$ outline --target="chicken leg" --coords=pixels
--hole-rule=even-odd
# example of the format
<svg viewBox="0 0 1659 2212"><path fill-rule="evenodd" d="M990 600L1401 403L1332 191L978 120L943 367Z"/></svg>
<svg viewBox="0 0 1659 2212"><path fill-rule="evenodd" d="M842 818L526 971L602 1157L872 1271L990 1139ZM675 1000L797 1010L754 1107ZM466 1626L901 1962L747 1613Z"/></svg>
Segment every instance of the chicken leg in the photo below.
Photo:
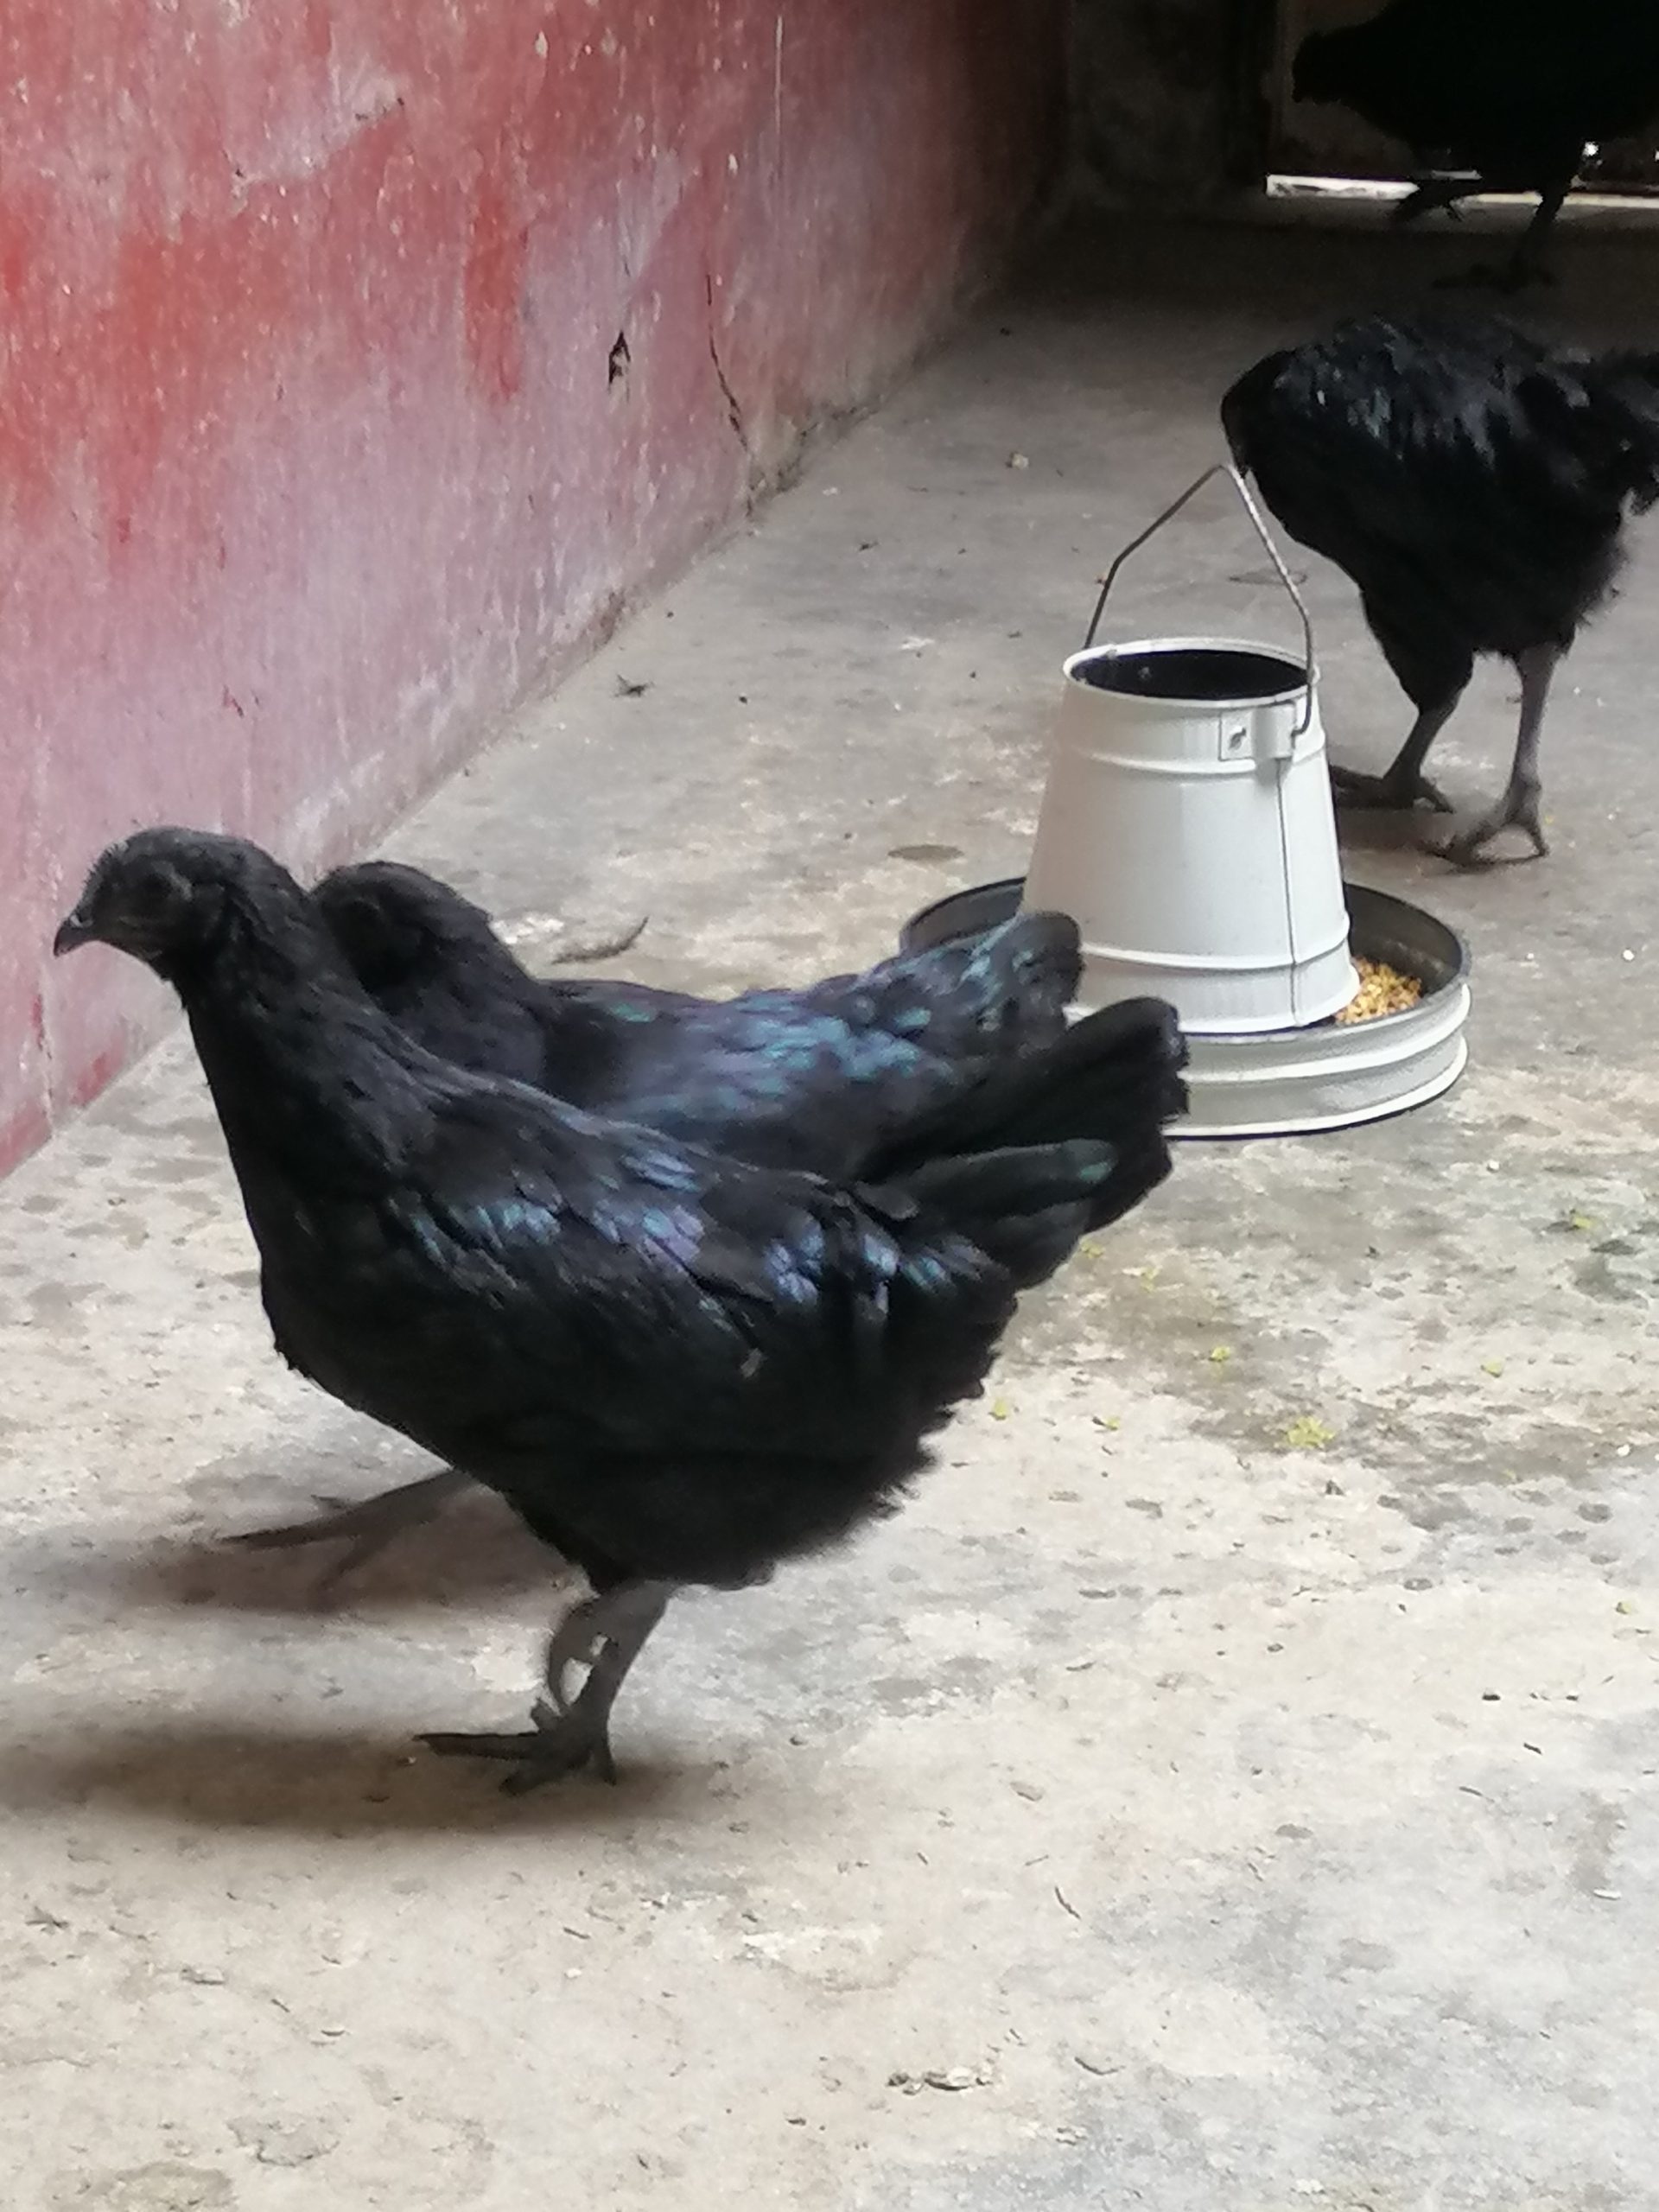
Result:
<svg viewBox="0 0 1659 2212"><path fill-rule="evenodd" d="M674 1595L674 1584L639 1580L621 1583L572 1607L563 1618L550 1641L546 1665L547 1697L532 1708L533 1730L504 1734L427 1732L420 1739L438 1754L511 1760L515 1767L501 1784L507 1795L523 1794L543 1783L588 1767L603 1781L615 1783L616 1771L608 1735L609 1715L620 1686ZM567 1694L566 1676L576 1664L588 1667L588 1679L574 1698Z"/></svg>
<svg viewBox="0 0 1659 2212"><path fill-rule="evenodd" d="M1454 811L1440 788L1422 774L1422 764L1434 741L1456 708L1463 689L1461 684L1446 698L1420 710L1418 717L1395 760L1381 776L1332 766L1330 772L1332 785L1345 804L1358 808L1409 810L1421 800L1440 813Z"/></svg>
<svg viewBox="0 0 1659 2212"><path fill-rule="evenodd" d="M1393 207L1389 219L1393 227L1407 227L1428 214L1445 211L1455 222L1462 219L1461 200L1480 191L1480 179L1474 175L1427 177L1415 183L1410 194Z"/></svg>
<svg viewBox="0 0 1659 2212"><path fill-rule="evenodd" d="M345 1541L349 1548L320 1580L319 1592L327 1592L404 1531L425 1524L468 1485L471 1478L449 1467L351 1504L327 1499L328 1510L308 1521L238 1534L231 1541L252 1550L296 1548L317 1542Z"/></svg>
<svg viewBox="0 0 1659 2212"><path fill-rule="evenodd" d="M1484 848L1508 826L1522 828L1531 839L1536 856L1545 856L1549 849L1538 812L1542 787L1537 767L1541 728L1553 677L1561 655L1557 646L1530 647L1516 657L1522 685L1521 715L1516 749L1508 784L1500 798L1471 827L1439 848L1440 855L1463 867L1485 864Z"/></svg>
<svg viewBox="0 0 1659 2212"><path fill-rule="evenodd" d="M1521 238L1503 280L1506 289L1519 289L1529 282L1554 282L1543 261L1544 245L1567 199L1572 181L1571 177L1551 185L1541 194L1540 204Z"/></svg>
<svg viewBox="0 0 1659 2212"><path fill-rule="evenodd" d="M1507 262L1498 265L1478 264L1459 279L1451 281L1465 286L1490 288L1506 292L1516 292L1533 283L1552 284L1555 279L1543 260L1545 243L1567 200L1571 184L1571 179L1554 184L1541 191L1539 204Z"/></svg>

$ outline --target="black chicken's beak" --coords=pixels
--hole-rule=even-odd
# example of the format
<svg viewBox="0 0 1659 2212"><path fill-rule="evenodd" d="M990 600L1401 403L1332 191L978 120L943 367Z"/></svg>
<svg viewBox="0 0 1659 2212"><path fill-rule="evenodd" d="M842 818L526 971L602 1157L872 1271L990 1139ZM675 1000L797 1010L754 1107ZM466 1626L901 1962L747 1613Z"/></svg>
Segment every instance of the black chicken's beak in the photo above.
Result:
<svg viewBox="0 0 1659 2212"><path fill-rule="evenodd" d="M73 950L96 940L98 933L91 920L78 907L61 922L54 938L52 949L54 957L60 957Z"/></svg>

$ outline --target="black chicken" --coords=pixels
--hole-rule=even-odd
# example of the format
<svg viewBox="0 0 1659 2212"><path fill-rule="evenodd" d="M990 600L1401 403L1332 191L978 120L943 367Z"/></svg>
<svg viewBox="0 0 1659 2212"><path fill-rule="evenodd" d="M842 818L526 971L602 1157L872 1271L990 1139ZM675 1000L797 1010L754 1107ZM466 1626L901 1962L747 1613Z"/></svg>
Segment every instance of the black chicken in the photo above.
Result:
<svg viewBox="0 0 1659 2212"><path fill-rule="evenodd" d="M281 867L255 846L208 833L154 829L111 849L96 863L54 950L100 940L144 961L179 992L213 1092L261 1258L263 1297L279 1351L318 1385L486 1482L588 1578L593 1592L554 1631L535 1726L528 1734L429 1737L435 1749L512 1759L515 1788L585 1766L612 1773L607 1717L620 1682L679 1585L740 1587L894 1507L952 1408L980 1389L1020 1289L1050 1276L1088 1229L1117 1218L1167 1173L1165 1122L1184 1107L1183 1049L1173 1011L1154 1001L1108 1009L878 1146L857 1185L743 1165L439 1060L397 1027L351 976L315 905ZM1069 1134L1110 1127L1116 1141Z"/></svg>
<svg viewBox="0 0 1659 2212"><path fill-rule="evenodd" d="M407 864L373 861L335 870L312 893L361 981L387 1014L431 1052L463 1067L525 1081L594 1113L619 1115L758 1165L808 1168L832 1177L851 1171L878 1139L921 1109L958 1094L1008 1057L1061 1035L1083 967L1077 925L1062 914L1023 914L969 943L945 945L797 989L760 988L721 1001L631 982L531 976L497 935L490 916L446 884Z"/></svg>
<svg viewBox="0 0 1659 2212"><path fill-rule="evenodd" d="M1083 964L1077 925L1060 914L1023 914L971 944L942 947L796 990L760 989L722 1002L628 982L531 977L498 937L488 915L444 883L407 864L373 861L334 871L312 893L361 981L402 1028L437 1056L474 1071L524 1080L573 1105L626 1119L755 1165L804 1168L833 1178L854 1174L881 1139L918 1113L965 1093L1009 1057L1061 1036ZM424 1521L466 1484L448 1470L302 1523L258 1531L238 1540L253 1548L283 1548L339 1539L350 1545L324 1584L334 1584L399 1531Z"/></svg>
<svg viewBox="0 0 1659 2212"><path fill-rule="evenodd" d="M1479 654L1506 657L1519 671L1522 701L1514 763L1503 796L1471 827L1441 849L1448 858L1471 864L1506 826L1523 828L1540 855L1548 850L1539 815L1538 742L1553 673L1582 623L1607 597L1620 562L1624 517L1659 499L1659 354L1587 354L1553 349L1503 322L1427 315L1410 321L1366 320L1257 363L1225 395L1220 412L1230 448L1281 524L1300 542L1338 563L1357 585L1372 633L1417 713L1400 755L1381 778L1334 769L1337 785L1362 804L1451 809L1421 770L1431 745L1457 706Z"/></svg>
<svg viewBox="0 0 1659 2212"><path fill-rule="evenodd" d="M1300 46L1292 71L1295 99L1341 104L1409 146L1419 161L1469 173L1427 181L1401 207L1397 219L1405 220L1480 192L1538 193L1541 203L1500 280L1513 286L1542 273L1542 248L1591 143L1635 134L1659 116L1659 9L1649 0L1400 0L1395 1L1358 25L1310 35Z"/></svg>

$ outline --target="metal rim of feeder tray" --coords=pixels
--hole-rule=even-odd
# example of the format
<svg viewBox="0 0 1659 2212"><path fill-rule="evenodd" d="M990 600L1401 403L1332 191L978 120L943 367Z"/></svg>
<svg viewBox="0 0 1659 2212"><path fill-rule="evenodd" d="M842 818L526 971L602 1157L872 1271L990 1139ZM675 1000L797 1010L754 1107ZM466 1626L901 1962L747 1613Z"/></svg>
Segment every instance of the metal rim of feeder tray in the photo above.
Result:
<svg viewBox="0 0 1659 2212"><path fill-rule="evenodd" d="M1319 1133L1366 1123L1411 1110L1446 1093L1463 1072L1469 1057L1465 1029L1471 1002L1469 951L1459 934L1436 917L1393 894L1344 880L1353 953L1421 980L1423 996L1411 1007L1347 1026L1332 1020L1256 1033L1188 1035L1190 1113L1172 1128L1173 1136L1193 1140ZM1020 908L1024 879L1010 878L960 891L921 909L903 929L899 950L907 954L976 936L1012 918Z"/></svg>

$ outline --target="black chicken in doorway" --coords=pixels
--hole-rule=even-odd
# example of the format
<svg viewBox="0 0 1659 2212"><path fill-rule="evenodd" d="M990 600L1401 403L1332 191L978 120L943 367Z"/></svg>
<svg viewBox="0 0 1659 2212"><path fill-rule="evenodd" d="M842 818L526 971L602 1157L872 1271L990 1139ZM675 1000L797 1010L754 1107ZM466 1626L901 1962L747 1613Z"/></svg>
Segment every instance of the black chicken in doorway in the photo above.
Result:
<svg viewBox="0 0 1659 2212"><path fill-rule="evenodd" d="M1398 211L1401 221L1481 192L1536 193L1540 207L1497 281L1513 288L1542 274L1545 242L1591 145L1637 134L1659 117L1659 8L1653 0L1394 0L1365 22L1307 36L1298 48L1292 79L1295 99L1340 104L1408 145L1421 165L1450 171L1424 182Z"/></svg>
<svg viewBox="0 0 1659 2212"><path fill-rule="evenodd" d="M222 835L162 828L138 833L101 855L54 944L60 954L99 941L142 960L177 990L212 1091L260 1258L262 1295L279 1351L314 1383L494 1488L537 1534L584 1570L592 1589L551 1637L543 1699L529 1732L430 1737L435 1748L510 1760L516 1787L582 1769L612 1773L608 1719L618 1688L677 1587L741 1587L896 1509L955 1407L979 1393L1021 1291L1052 1276L1086 1232L1122 1217L1168 1173L1166 1123L1184 1108L1184 1047L1173 1008L1147 1000L1091 1014L956 1103L924 1110L876 1145L857 1181L750 1166L563 1103L527 1084L458 1069L417 1045L363 990L308 893L264 851Z"/></svg>
<svg viewBox="0 0 1659 2212"><path fill-rule="evenodd" d="M1220 413L1233 454L1287 532L1344 569L1359 590L1365 620L1417 715L1398 757L1381 777L1333 769L1334 782L1352 803L1408 809L1421 802L1451 811L1423 764L1484 654L1509 659L1520 675L1522 708L1513 765L1502 798L1440 850L1459 863L1476 863L1506 828L1523 830L1539 855L1548 849L1540 815L1539 743L1552 677L1582 624L1607 599L1619 566L1625 516L1659 499L1659 354L1582 353L1550 347L1505 322L1446 314L1360 321L1255 364L1225 394Z"/></svg>

